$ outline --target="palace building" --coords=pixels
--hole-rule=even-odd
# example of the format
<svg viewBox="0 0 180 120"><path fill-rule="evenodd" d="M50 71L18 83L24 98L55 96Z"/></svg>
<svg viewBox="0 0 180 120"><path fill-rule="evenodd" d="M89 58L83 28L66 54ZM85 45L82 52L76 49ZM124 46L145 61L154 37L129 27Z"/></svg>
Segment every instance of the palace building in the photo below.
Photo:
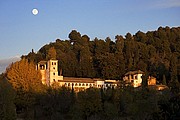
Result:
<svg viewBox="0 0 180 120"><path fill-rule="evenodd" d="M40 70L42 77L41 79L43 84L48 86L52 86L54 84L58 84L56 85L72 88L76 91L84 90L91 87L97 88L101 88L106 89L109 87L110 88L116 88L117 86L121 86L119 81L117 80L106 80L98 78L83 78L67 77L63 77L61 71L59 74L58 67L58 60L51 60L47 61L40 61L37 65L37 70ZM131 85L135 88L140 87L142 83L142 76L144 73L143 71L139 70L135 71L130 71L126 73L123 79L127 85ZM166 87L160 85L156 85L156 78L151 76L149 76L148 81L148 86L152 87L156 87L157 90L161 90Z"/></svg>
<svg viewBox="0 0 180 120"><path fill-rule="evenodd" d="M58 60L51 60L47 61L40 61L37 65L37 70L40 70L42 77L42 83L48 86L50 86L54 84L55 83L59 85L60 86L64 86L72 88L73 87L75 91L83 90L89 88L89 87L100 88L105 88L103 89L109 88L107 87L113 88L117 87L118 83L118 81L114 80L105 80L97 78L81 78L67 77L63 77L60 72L60 75L59 76L58 67Z"/></svg>

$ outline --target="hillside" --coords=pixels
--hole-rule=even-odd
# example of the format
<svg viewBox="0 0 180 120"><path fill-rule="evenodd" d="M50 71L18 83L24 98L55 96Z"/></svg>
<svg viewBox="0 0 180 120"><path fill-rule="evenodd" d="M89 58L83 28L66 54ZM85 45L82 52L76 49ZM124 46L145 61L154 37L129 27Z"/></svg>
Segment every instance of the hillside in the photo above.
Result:
<svg viewBox="0 0 180 120"><path fill-rule="evenodd" d="M115 36L115 40L112 40L108 37L104 40L96 38L91 40L87 35L81 35L78 31L74 30L69 34L69 40L62 40L58 39L54 42L44 45L36 54L34 51L30 52L27 56L21 56L26 58L30 61L34 61L36 63L40 61L49 59L50 52L51 54L53 49L57 50L54 53L56 57L59 61L59 68L62 68L64 76L79 77L87 77L96 78L94 77L109 79L121 79L125 72L132 70L141 70L157 78L161 84L164 75L168 83L172 78L180 79L180 27L175 27L171 28L167 27L159 27L158 30L153 31L149 31L146 33L139 31L134 35L128 33L124 36L120 35Z"/></svg>

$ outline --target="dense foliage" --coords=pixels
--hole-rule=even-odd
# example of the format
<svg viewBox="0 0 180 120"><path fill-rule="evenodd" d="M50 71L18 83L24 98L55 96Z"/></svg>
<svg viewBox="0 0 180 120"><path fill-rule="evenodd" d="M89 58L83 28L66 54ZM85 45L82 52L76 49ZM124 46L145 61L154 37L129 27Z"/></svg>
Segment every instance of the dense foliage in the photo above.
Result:
<svg viewBox="0 0 180 120"><path fill-rule="evenodd" d="M29 60L23 59L21 60L11 64L7 69L6 72L6 76L8 80L8 81L12 86L15 91L16 91L16 95L14 103L15 103L16 107L16 111L19 112L26 111L31 107L34 105L35 101L36 94L38 94L44 91L44 87L42 84L41 80L41 76L40 72L36 70L36 67L34 63L30 62L27 61Z"/></svg>
<svg viewBox="0 0 180 120"><path fill-rule="evenodd" d="M167 27L163 28L159 27L157 31L149 31L146 33L139 31L134 35L127 33L124 37L118 34L113 41L108 37L104 40L96 38L92 40L86 35L82 35L74 29L69 35L69 40L63 40L57 39L56 42L53 42L42 47L37 53L31 52L26 56L22 56L36 63L41 60L45 60L50 59L50 56L59 60L59 66L63 71L63 76L80 77L89 77L93 78L96 77L108 79L121 79L125 72L132 70L141 70L147 72L158 79L161 84L163 81L163 76L165 77L167 85L172 78L177 80L177 76L180 76L180 27L171 28Z"/></svg>

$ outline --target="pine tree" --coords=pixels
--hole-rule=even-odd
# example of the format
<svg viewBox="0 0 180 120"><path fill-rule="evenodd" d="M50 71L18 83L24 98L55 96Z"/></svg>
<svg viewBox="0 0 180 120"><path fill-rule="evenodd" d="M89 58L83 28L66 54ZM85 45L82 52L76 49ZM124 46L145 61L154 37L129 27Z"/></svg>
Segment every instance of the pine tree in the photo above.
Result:
<svg viewBox="0 0 180 120"><path fill-rule="evenodd" d="M56 59L56 49L53 47L51 47L48 52L47 57L48 60L52 59Z"/></svg>
<svg viewBox="0 0 180 120"><path fill-rule="evenodd" d="M163 74L163 79L162 83L163 85L167 85L166 78L165 74Z"/></svg>

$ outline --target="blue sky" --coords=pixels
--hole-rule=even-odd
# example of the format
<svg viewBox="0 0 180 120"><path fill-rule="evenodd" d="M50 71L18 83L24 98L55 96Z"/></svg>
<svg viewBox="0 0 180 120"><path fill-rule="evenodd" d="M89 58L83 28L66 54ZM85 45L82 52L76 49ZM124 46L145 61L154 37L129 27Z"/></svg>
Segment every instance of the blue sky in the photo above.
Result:
<svg viewBox="0 0 180 120"><path fill-rule="evenodd" d="M104 38L109 37L113 40L116 35L124 35L128 32L135 34L138 30L145 32L155 30L160 26L165 27L165 26L174 27L180 26L180 0L0 0L0 59L4 59L12 57L19 55L28 54L33 48L36 52L44 45L54 41L58 38L63 40L68 38L69 33L74 29L78 31L83 35L86 34L92 39L96 38L106 39ZM39 14L35 16L31 13L33 8L37 8L39 10Z"/></svg>

